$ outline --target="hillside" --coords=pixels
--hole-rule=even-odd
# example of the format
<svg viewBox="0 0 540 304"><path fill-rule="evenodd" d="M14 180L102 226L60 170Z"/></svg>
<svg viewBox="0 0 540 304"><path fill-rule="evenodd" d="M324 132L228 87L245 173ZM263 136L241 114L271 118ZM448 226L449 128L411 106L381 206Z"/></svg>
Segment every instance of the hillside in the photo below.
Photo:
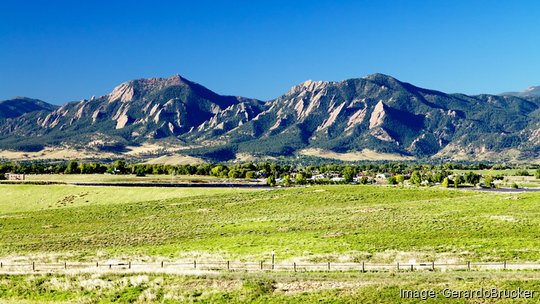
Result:
<svg viewBox="0 0 540 304"><path fill-rule="evenodd" d="M27 102L15 100L0 102L0 149L34 151L58 147L98 152L129 153L132 146L157 145L165 150L174 147L188 155L217 160L235 159L239 154L258 157L303 154L341 159L346 159L348 155L355 155L356 159L396 159L429 158L528 161L540 159L540 100L531 89L528 95L515 94L470 96L462 94L451 94L420 88L383 74L374 74L365 77L340 81L306 81L296 86L280 97L265 102L254 99L220 95L180 76L132 80L116 87L107 95L77 102L70 102L58 108L44 103L29 107ZM14 104L19 108L28 110L12 110Z"/></svg>
<svg viewBox="0 0 540 304"><path fill-rule="evenodd" d="M531 97L535 98L536 97L540 97L540 86L532 86L521 92L510 92L500 94L502 95L506 95L522 97Z"/></svg>
<svg viewBox="0 0 540 304"><path fill-rule="evenodd" d="M39 111L43 111L48 112L53 111L58 107L37 99L33 99L24 97L16 97L9 100L0 101L0 119L13 118L19 117L25 114Z"/></svg>

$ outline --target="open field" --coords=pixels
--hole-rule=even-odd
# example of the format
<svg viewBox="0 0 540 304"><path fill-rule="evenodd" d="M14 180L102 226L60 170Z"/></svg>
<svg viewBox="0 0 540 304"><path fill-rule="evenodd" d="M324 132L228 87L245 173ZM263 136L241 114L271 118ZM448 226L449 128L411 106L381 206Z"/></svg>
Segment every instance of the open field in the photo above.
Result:
<svg viewBox="0 0 540 304"><path fill-rule="evenodd" d="M105 263L109 260L130 261L143 263L209 261L270 261L272 249L276 251L276 264L365 262L370 263L406 263L412 259L419 262L454 263L472 261L540 262L540 240L538 236L540 224L540 193L490 193L451 189L347 185L273 189L269 190L136 188L96 187L57 185L1 185L0 212L0 260L4 263L37 261L42 263L72 261ZM146 301L169 302L288 302L362 302L383 303L399 301L399 289L435 289L438 293L438 302L466 303L475 301L445 299L441 292L444 288L469 289L473 288L526 289L540 290L540 273L536 271L421 271L396 273L395 269L382 272L334 271L330 272L214 271L193 270L174 274L142 272L138 273L70 273L0 274L0 301L38 303L46 301L94 303ZM510 299L502 302L513 303L517 301Z"/></svg>
<svg viewBox="0 0 540 304"><path fill-rule="evenodd" d="M127 275L111 274L45 275L0 275L0 294L5 301L21 303L63 302L92 303L146 303L151 302L166 303L191 302L208 303L393 303L415 303L419 302L436 303L536 303L540 294L540 274L536 272L515 273L511 272L397 273L362 273L354 272L332 273L301 273L289 274L265 272L255 274L232 272L219 273L195 274L181 276L162 274L131 274ZM460 290L474 290L481 289L516 290L518 287L523 290L535 290L533 299L460 299L446 298L445 289ZM418 299L400 299L400 289L419 290L435 290L436 298L425 301Z"/></svg>
<svg viewBox="0 0 540 304"><path fill-rule="evenodd" d="M460 170L454 169L450 171L452 171L458 173L465 174L471 171L475 173L484 175L489 174L495 176L499 175L506 176L515 176L515 174L519 171L527 171L531 176L533 179L536 170L530 169L494 169L472 170Z"/></svg>
<svg viewBox="0 0 540 304"><path fill-rule="evenodd" d="M405 262L413 258L420 261L540 261L540 241L537 237L540 224L540 193L502 194L430 188L408 188L373 186L329 186L265 190L205 189L162 189L130 188L126 189L62 186L3 185L0 203L1 228L0 233L0 256L30 254L111 258L126 256L134 258L164 257L170 260L205 256L218 259L244 259L257 261L267 259L273 248L282 260L399 262ZM74 204L62 202L71 200L74 195L77 200Z"/></svg>
<svg viewBox="0 0 540 304"><path fill-rule="evenodd" d="M502 187L510 187L514 182L521 188L525 187L530 188L536 188L540 187L540 180L535 177L535 170L530 169L528 170L513 169L495 170L451 170L454 172L460 174L466 174L469 172L473 172L477 174L496 176L505 176L500 185ZM517 171L527 171L531 176L516 176Z"/></svg>
<svg viewBox="0 0 540 304"><path fill-rule="evenodd" d="M123 205L150 201L162 201L174 198L179 199L196 196L200 198L225 193L238 193L246 190L230 188L206 188L202 189L184 188L146 188L114 187L84 187L65 185L5 185L0 185L0 225L3 229L4 220L12 214L16 217L38 214L47 210L53 214L59 209L67 209L72 211L81 210L88 212L94 212L91 210L107 210L117 204ZM90 209L78 209L86 206Z"/></svg>
<svg viewBox="0 0 540 304"><path fill-rule="evenodd" d="M221 178L212 176L194 175L154 175L138 176L130 174L115 175L113 174L29 174L24 177L29 181L43 181L66 182L124 182L135 183L139 182L144 183L150 183L154 182L159 183L165 183L169 182L174 183L218 183L222 182L231 183L236 181L245 183L246 179L241 179L237 180L228 178Z"/></svg>

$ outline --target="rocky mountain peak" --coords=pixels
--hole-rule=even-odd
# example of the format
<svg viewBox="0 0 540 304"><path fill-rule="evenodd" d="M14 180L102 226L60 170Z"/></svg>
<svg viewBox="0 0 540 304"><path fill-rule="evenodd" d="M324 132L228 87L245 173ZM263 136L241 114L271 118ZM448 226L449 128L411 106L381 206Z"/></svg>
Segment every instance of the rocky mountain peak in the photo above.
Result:
<svg viewBox="0 0 540 304"><path fill-rule="evenodd" d="M145 78L128 81L121 84L114 88L112 92L107 95L109 102L120 100L122 102L128 102L133 100L135 95L142 95L147 93L153 91L161 90L168 87L186 85L186 80L177 74L167 78Z"/></svg>

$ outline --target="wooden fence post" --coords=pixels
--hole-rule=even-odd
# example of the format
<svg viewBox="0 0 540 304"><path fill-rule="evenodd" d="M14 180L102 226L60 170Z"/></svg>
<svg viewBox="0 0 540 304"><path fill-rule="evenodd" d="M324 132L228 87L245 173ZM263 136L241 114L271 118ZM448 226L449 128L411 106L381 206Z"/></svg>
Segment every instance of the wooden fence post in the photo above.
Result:
<svg viewBox="0 0 540 304"><path fill-rule="evenodd" d="M32 262L32 270L35 271L35 262Z"/></svg>
<svg viewBox="0 0 540 304"><path fill-rule="evenodd" d="M67 262L64 262L64 269L67 269Z"/></svg>
<svg viewBox="0 0 540 304"><path fill-rule="evenodd" d="M161 261L161 268L164 268L164 261Z"/></svg>
<svg viewBox="0 0 540 304"><path fill-rule="evenodd" d="M412 264L410 265L411 271L414 271L414 264Z"/></svg>
<svg viewBox="0 0 540 304"><path fill-rule="evenodd" d="M0 262L0 268L3 268L3 262Z"/></svg>
<svg viewBox="0 0 540 304"><path fill-rule="evenodd" d="M227 270L230 270L230 263L231 262L227 261Z"/></svg>
<svg viewBox="0 0 540 304"><path fill-rule="evenodd" d="M293 264L294 272L297 272L296 263L295 261Z"/></svg>
<svg viewBox="0 0 540 304"><path fill-rule="evenodd" d="M397 262L397 271L399 272L400 269L399 262Z"/></svg>
<svg viewBox="0 0 540 304"><path fill-rule="evenodd" d="M194 260L193 265L196 270L197 266L196 260Z"/></svg>
<svg viewBox="0 0 540 304"><path fill-rule="evenodd" d="M128 269L131 269L131 261L129 261L128 264Z"/></svg>
<svg viewBox="0 0 540 304"><path fill-rule="evenodd" d="M362 262L362 271L364 274L365 270L365 262Z"/></svg>
<svg viewBox="0 0 540 304"><path fill-rule="evenodd" d="M328 262L327 267L330 272L330 262Z"/></svg>
<svg viewBox="0 0 540 304"><path fill-rule="evenodd" d="M471 269L470 264L471 266L470 260L469 262L468 260L467 265L469 272Z"/></svg>
<svg viewBox="0 0 540 304"><path fill-rule="evenodd" d="M109 269L112 269L112 263L109 263Z"/></svg>
<svg viewBox="0 0 540 304"><path fill-rule="evenodd" d="M506 270L506 269L507 264L505 260L504 263L503 269Z"/></svg>
<svg viewBox="0 0 540 304"><path fill-rule="evenodd" d="M261 261L260 264L260 269L263 270L263 261Z"/></svg>
<svg viewBox="0 0 540 304"><path fill-rule="evenodd" d="M433 260L432 265L432 271L435 271L435 264Z"/></svg>

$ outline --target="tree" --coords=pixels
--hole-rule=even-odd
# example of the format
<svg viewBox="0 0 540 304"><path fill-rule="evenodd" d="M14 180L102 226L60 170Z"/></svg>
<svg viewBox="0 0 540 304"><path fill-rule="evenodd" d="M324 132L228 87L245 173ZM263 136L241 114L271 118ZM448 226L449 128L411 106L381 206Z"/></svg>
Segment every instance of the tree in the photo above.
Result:
<svg viewBox="0 0 540 304"><path fill-rule="evenodd" d="M362 176L359 180L359 184L365 185L368 184L368 178L366 176Z"/></svg>
<svg viewBox="0 0 540 304"><path fill-rule="evenodd" d="M442 186L446 188L450 187L449 186L449 181L448 177L445 177L442 182Z"/></svg>
<svg viewBox="0 0 540 304"><path fill-rule="evenodd" d="M535 177L536 179L540 179L540 168L536 170L535 173Z"/></svg>
<svg viewBox="0 0 540 304"><path fill-rule="evenodd" d="M443 174L440 172L436 172L432 177L432 181L435 183L441 183L443 180Z"/></svg>
<svg viewBox="0 0 540 304"><path fill-rule="evenodd" d="M480 175L477 174L471 171L467 173L464 178L466 183L473 185L477 184L480 180Z"/></svg>
<svg viewBox="0 0 540 304"><path fill-rule="evenodd" d="M222 171L224 171L224 167L222 165L218 165L214 167L210 170L210 175L217 177L219 177L220 176Z"/></svg>
<svg viewBox="0 0 540 304"><path fill-rule="evenodd" d="M518 176L530 176L530 172L529 174L528 170L524 170L525 169L521 170L517 170L515 174L513 175Z"/></svg>
<svg viewBox="0 0 540 304"><path fill-rule="evenodd" d="M254 171L250 171L246 172L245 178L248 179L252 179L256 178L256 172Z"/></svg>
<svg viewBox="0 0 540 304"><path fill-rule="evenodd" d="M300 173L298 173L297 175L296 173L295 180L296 184L300 185L304 185L307 184L307 179L304 174Z"/></svg>
<svg viewBox="0 0 540 304"><path fill-rule="evenodd" d="M78 163L75 161L70 161L67 166L64 172L66 174L74 174L78 173Z"/></svg>
<svg viewBox="0 0 540 304"><path fill-rule="evenodd" d="M135 174L137 174L135 175L140 177L145 176L145 168L142 166L137 166L134 172Z"/></svg>
<svg viewBox="0 0 540 304"><path fill-rule="evenodd" d="M240 178L241 176L241 172L235 169L231 169L228 173L228 177L231 178Z"/></svg>
<svg viewBox="0 0 540 304"><path fill-rule="evenodd" d="M126 173L126 165L125 161L121 160L117 160L115 163L115 167L118 172L119 170L119 173Z"/></svg>
<svg viewBox="0 0 540 304"><path fill-rule="evenodd" d="M276 185L276 180L274 176L275 175L270 175L267 179L267 185L271 186L272 187Z"/></svg>
<svg viewBox="0 0 540 304"><path fill-rule="evenodd" d="M283 179L283 185L287 187L288 187L292 184L291 183L289 175L286 175Z"/></svg>
<svg viewBox="0 0 540 304"><path fill-rule="evenodd" d="M463 183L463 178L458 173L454 179L454 187L457 188L458 188L459 185Z"/></svg>
<svg viewBox="0 0 540 304"><path fill-rule="evenodd" d="M396 181L399 183L403 183L405 179L404 175L399 174L395 176Z"/></svg>
<svg viewBox="0 0 540 304"><path fill-rule="evenodd" d="M399 184L398 183L397 179L393 176L391 176L387 178L387 180L388 184L393 185Z"/></svg>
<svg viewBox="0 0 540 304"><path fill-rule="evenodd" d="M492 175L486 175L483 177L484 181L484 185L489 188L492 188L493 187L493 183L494 179Z"/></svg>
<svg viewBox="0 0 540 304"><path fill-rule="evenodd" d="M409 180L411 183L417 186L420 186L421 182L421 177L419 171L414 170Z"/></svg>
<svg viewBox="0 0 540 304"><path fill-rule="evenodd" d="M355 168L351 167L352 166L348 166L344 168L342 172L344 178L344 182L346 183L350 183L353 181L355 174L356 176L356 172Z"/></svg>

